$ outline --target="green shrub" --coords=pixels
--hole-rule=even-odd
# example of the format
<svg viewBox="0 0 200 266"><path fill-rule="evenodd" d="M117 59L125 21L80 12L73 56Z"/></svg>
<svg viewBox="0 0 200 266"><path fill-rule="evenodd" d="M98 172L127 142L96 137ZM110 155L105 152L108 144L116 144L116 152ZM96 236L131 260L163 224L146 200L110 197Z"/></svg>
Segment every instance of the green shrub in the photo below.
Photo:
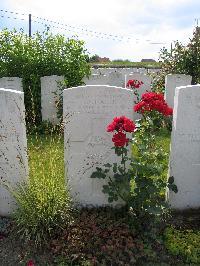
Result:
<svg viewBox="0 0 200 266"><path fill-rule="evenodd" d="M27 123L38 124L41 122L41 98L40 77L54 75L64 75L69 87L81 85L83 77L89 75L90 71L90 67L88 64L88 56L84 47L84 42L76 39L67 39L63 36L58 34L53 36L48 30L41 34L37 32L31 38L22 31L22 32L3 30L0 33L0 77L21 77L23 80L23 89L25 93L25 102Z"/></svg>
<svg viewBox="0 0 200 266"><path fill-rule="evenodd" d="M162 69L165 74L171 73L173 74L174 73L187 74L192 76L192 83L197 85L200 81L200 27L196 26L194 30L192 39L190 39L189 43L185 46L181 43L177 41L175 42L174 47L170 52L166 48L162 49L160 54L161 64Z"/></svg>
<svg viewBox="0 0 200 266"><path fill-rule="evenodd" d="M200 265L200 231L186 230L182 231L175 229L172 227L168 227L165 232L165 245L171 254L175 255L179 255L183 257L187 263L192 263Z"/></svg>
<svg viewBox="0 0 200 266"><path fill-rule="evenodd" d="M18 208L14 215L18 233L19 233L24 240L31 240L37 245L41 245L48 241L48 239L64 228L70 222L71 216L71 203L65 183L64 174L63 149L62 150L63 141L57 137L50 136L46 137L35 137L29 138L29 159L30 169L29 180L27 184L21 184L13 193L14 196L18 205Z"/></svg>

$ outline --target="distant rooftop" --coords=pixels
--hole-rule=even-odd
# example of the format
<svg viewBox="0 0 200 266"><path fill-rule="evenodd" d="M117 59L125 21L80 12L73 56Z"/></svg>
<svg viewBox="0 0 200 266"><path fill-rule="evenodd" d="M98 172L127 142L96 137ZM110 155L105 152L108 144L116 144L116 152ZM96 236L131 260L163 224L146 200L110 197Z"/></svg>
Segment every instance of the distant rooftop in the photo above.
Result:
<svg viewBox="0 0 200 266"><path fill-rule="evenodd" d="M156 62L156 60L152 59L142 59L141 62Z"/></svg>

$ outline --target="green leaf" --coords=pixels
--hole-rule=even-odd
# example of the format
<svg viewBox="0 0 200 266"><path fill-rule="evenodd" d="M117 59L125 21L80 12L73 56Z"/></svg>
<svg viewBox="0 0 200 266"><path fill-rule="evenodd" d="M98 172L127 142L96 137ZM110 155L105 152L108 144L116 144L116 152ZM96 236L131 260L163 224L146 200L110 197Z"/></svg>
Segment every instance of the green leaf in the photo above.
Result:
<svg viewBox="0 0 200 266"><path fill-rule="evenodd" d="M168 179L168 183L171 184L175 183L174 182L174 177L172 176L171 175Z"/></svg>
<svg viewBox="0 0 200 266"><path fill-rule="evenodd" d="M108 197L108 202L111 203L113 202L113 198L112 197Z"/></svg>
<svg viewBox="0 0 200 266"><path fill-rule="evenodd" d="M114 163L113 166L113 172L116 173L117 171L117 163Z"/></svg>
<svg viewBox="0 0 200 266"><path fill-rule="evenodd" d="M103 193L107 193L107 195L110 191L110 189L108 185L103 185L102 193L103 191Z"/></svg>
<svg viewBox="0 0 200 266"><path fill-rule="evenodd" d="M100 171L95 171L97 172L93 172L91 176L90 177L90 178L94 178L105 179L106 175L106 174Z"/></svg>
<svg viewBox="0 0 200 266"><path fill-rule="evenodd" d="M176 193L178 192L178 189L176 185L174 184L168 184L168 186L169 190L170 190Z"/></svg>

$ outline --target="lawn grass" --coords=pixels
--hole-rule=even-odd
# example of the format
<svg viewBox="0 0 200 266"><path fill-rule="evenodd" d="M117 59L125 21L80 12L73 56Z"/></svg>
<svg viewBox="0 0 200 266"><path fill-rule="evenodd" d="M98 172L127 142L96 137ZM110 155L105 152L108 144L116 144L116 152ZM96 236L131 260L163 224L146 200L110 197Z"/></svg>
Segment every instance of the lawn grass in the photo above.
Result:
<svg viewBox="0 0 200 266"><path fill-rule="evenodd" d="M64 140L63 136L57 135L31 135L29 136L28 137L28 148L29 162L30 176L32 177L39 172L43 171L47 176L49 171L53 169L61 176L64 176Z"/></svg>
<svg viewBox="0 0 200 266"><path fill-rule="evenodd" d="M0 243L0 265L26 265L27 261L31 260L37 265L55 265L59 266L70 265L89 265L87 266L99 265L187 265L192 262L199 261L197 245L192 247L192 242L184 238L184 243L179 244L181 235L185 235L188 225L192 236L193 225L196 225L195 230L198 230L198 224L196 218L191 222L191 216L187 218L183 216L179 216L179 223L176 215L167 225L167 230L160 230L159 226L156 228L157 232L155 237L155 227L151 234L149 229L143 230L151 235L150 239L143 236L130 225L130 221L124 211L120 213L108 208L106 209L98 208L100 209L84 209L75 213L73 223L67 225L62 232L54 234L53 238L49 240L48 246L41 251L35 250L34 247L21 243L19 248L19 240L13 239L12 234ZM31 182L41 181L39 185L42 188L36 192L40 194L48 187L47 191L51 193L50 189L52 180L56 179L56 192L65 185L64 172L64 140L62 135L54 135L46 135L28 136L28 143L30 174L30 178ZM166 176L167 178L169 147L170 149L170 133L166 130L161 130L156 137L156 143L161 146L167 154L164 161ZM180 237L173 240L173 247L169 241L172 236L169 231L170 227L178 228ZM196 252L188 255L182 252L183 245ZM1 254L9 254L10 258L7 256L1 258ZM183 222L185 226L181 230L181 227ZM172 222L176 219L176 225ZM174 252L174 246L177 248Z"/></svg>
<svg viewBox="0 0 200 266"><path fill-rule="evenodd" d="M52 134L54 135L32 135L28 137L28 152L29 156L30 176L32 178L39 173L45 173L45 176L52 175L52 170L60 176L63 176L63 178L60 183L63 184L64 177L64 137L61 135ZM165 159L162 163L165 165L165 174L167 179L168 163L170 144L170 132L164 129L165 130L161 130L157 133L156 140L157 144L162 147L166 154ZM48 173L49 170L51 173Z"/></svg>

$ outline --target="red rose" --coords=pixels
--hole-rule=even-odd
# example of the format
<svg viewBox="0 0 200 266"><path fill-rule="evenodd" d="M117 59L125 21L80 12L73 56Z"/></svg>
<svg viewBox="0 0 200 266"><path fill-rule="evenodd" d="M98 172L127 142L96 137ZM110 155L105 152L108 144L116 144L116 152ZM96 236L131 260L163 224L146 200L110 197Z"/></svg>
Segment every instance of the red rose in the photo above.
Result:
<svg viewBox="0 0 200 266"><path fill-rule="evenodd" d="M122 147L126 145L127 144L128 144L129 139L126 138L126 134L121 132L117 132L119 133L114 134L112 140L113 141L115 146L118 147Z"/></svg>
<svg viewBox="0 0 200 266"><path fill-rule="evenodd" d="M129 80L126 85L126 87L130 87L134 89L138 89L142 86L141 85L145 84L141 81L135 80Z"/></svg>
<svg viewBox="0 0 200 266"><path fill-rule="evenodd" d="M131 132L129 133L134 132L135 128L135 125L132 120L129 119L125 117L124 119L124 123L123 128L126 132Z"/></svg>
<svg viewBox="0 0 200 266"><path fill-rule="evenodd" d="M135 125L133 121L128 118L124 116L120 116L122 117L115 117L111 123L107 126L107 132L113 132L115 130L118 132L126 131L127 132L133 132L135 129Z"/></svg>
<svg viewBox="0 0 200 266"><path fill-rule="evenodd" d="M136 112L140 112L142 113L146 111L150 111L154 110L159 112L166 116L171 115L172 115L173 111L171 107L168 106L164 99L164 98L163 94L161 94L153 92L147 92L142 95L142 100L134 106L134 111Z"/></svg>
<svg viewBox="0 0 200 266"><path fill-rule="evenodd" d="M166 108L164 115L167 116L173 115L173 109L171 107L167 107L169 108Z"/></svg>
<svg viewBox="0 0 200 266"><path fill-rule="evenodd" d="M113 132L114 131L116 127L116 123L114 122L113 122L107 126L107 132Z"/></svg>
<svg viewBox="0 0 200 266"><path fill-rule="evenodd" d="M143 101L138 102L140 103L135 104L134 109L135 113L136 112L142 111L142 109L145 105L145 102Z"/></svg>

